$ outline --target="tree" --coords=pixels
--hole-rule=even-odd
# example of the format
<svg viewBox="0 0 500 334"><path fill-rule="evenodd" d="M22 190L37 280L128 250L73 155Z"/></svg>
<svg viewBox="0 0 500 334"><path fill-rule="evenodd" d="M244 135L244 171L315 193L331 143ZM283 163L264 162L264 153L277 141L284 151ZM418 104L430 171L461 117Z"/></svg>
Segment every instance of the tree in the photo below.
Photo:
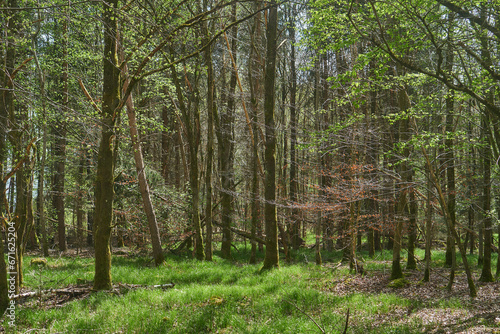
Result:
<svg viewBox="0 0 500 334"><path fill-rule="evenodd" d="M139 186L144 208L147 218L151 237L153 252L153 256L155 263L157 266L163 263L164 259L155 211L151 199L149 187L145 173L145 168L142 151L140 143L134 104L132 98L132 94L130 94L127 100L126 107L130 130L130 134L134 153L134 159L139 182ZM125 79L124 91L127 89L128 79ZM124 71L126 76L127 69L126 66Z"/></svg>
<svg viewBox="0 0 500 334"><path fill-rule="evenodd" d="M271 7L268 13L268 19L266 33L267 44L265 74L264 81L264 105L265 129L265 154L264 167L265 173L264 212L266 239L266 249L263 267L264 270L279 266L278 239L276 212L276 202L275 160L276 142L274 116L275 100L275 80L276 58L277 34L277 7L275 1L271 1Z"/></svg>
<svg viewBox="0 0 500 334"><path fill-rule="evenodd" d="M233 209L234 177L234 138L233 134L234 130L235 100L235 92L237 81L237 70L236 63L238 32L238 28L235 24L230 31L231 46L229 49L229 42L225 36L232 65L228 91L223 93L222 101L223 107L218 112L217 130L219 159L220 163L221 203L222 242L221 246L222 258L231 259L232 232L230 228L233 217ZM231 20L236 22L236 3L233 3L231 9Z"/></svg>
<svg viewBox="0 0 500 334"><path fill-rule="evenodd" d="M103 4L104 47L103 62L103 83L101 117L101 136L98 155L95 188L95 210L93 230L95 254L95 273L93 286L94 290L111 290L111 262L110 239L112 227L114 192L114 177L115 157L117 148L116 135L116 129L121 95L117 40L118 36L118 18L117 14L118 0L112 0Z"/></svg>

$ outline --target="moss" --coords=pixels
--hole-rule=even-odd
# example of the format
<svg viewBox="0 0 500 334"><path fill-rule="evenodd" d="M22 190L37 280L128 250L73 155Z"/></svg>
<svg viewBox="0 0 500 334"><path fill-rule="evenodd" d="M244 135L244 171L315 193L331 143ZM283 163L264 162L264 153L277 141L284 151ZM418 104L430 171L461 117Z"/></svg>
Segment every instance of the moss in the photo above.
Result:
<svg viewBox="0 0 500 334"><path fill-rule="evenodd" d="M399 279L392 280L388 285L389 287L394 288L401 288L405 286L410 282L404 278L397 278Z"/></svg>
<svg viewBox="0 0 500 334"><path fill-rule="evenodd" d="M39 265L43 267L46 267L47 265L47 260L44 258L33 258L32 260L31 258L30 264L31 266L35 265Z"/></svg>

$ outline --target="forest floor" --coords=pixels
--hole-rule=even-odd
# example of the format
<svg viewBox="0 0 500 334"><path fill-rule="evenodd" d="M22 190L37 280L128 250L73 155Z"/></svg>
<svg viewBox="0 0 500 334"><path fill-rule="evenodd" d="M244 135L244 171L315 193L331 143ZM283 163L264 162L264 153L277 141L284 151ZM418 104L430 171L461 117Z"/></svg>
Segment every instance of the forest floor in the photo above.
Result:
<svg viewBox="0 0 500 334"><path fill-rule="evenodd" d="M347 264L341 264L341 252L324 253L325 262L320 268L307 259L314 259L314 252L305 248L296 253L292 264L282 263L280 269L261 273L259 265L248 265L248 249L239 249L235 254L236 259L228 261L216 257L213 263L193 261L188 253L168 256L165 264L158 268L153 267L150 259L128 250L114 249L112 270L113 291L93 293L91 283L94 268L92 254L88 251L77 254L73 251L48 258L48 266L29 265L36 254L25 256L25 286L22 292L28 296L17 300L15 326L10 326L5 318L0 324L1 330L10 333L288 333L343 333L347 322L347 333L500 333L500 282L480 283L476 281L478 293L477 298L470 298L465 275L459 266L452 291L446 291L450 269L442 268L443 252L433 252L433 265L430 282L421 282L424 273L419 270L405 271L405 284L399 287L390 287L390 251L378 253L374 259L364 258L365 276L350 272ZM153 287L172 282L174 286ZM477 280L478 268L474 267Z"/></svg>

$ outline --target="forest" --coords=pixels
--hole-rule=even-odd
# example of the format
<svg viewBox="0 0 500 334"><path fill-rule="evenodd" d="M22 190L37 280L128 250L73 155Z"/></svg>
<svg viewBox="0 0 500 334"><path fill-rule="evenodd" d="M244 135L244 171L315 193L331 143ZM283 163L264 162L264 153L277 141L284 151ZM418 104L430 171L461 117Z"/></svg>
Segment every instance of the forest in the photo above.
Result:
<svg viewBox="0 0 500 334"><path fill-rule="evenodd" d="M0 331L49 333L91 331L101 333L300 333L304 332L363 333L500 333L500 81L500 1L496 0L126 0L1 0L0 5L0 95L0 315ZM127 323L117 323L112 314L129 314ZM422 312L431 312L435 319L427 321Z"/></svg>

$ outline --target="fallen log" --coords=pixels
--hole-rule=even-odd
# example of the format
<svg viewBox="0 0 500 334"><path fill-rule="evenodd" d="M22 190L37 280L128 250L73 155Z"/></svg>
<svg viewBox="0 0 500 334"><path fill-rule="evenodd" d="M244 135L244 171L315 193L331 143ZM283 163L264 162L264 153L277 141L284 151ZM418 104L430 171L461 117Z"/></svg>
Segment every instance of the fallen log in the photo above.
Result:
<svg viewBox="0 0 500 334"><path fill-rule="evenodd" d="M261 244L264 244L265 246L266 242L265 239L261 238L257 236L252 236L252 234L246 231L241 230L234 227L230 227L231 231L239 235L248 239L253 240ZM222 227L222 224L218 223L214 221L213 224Z"/></svg>

